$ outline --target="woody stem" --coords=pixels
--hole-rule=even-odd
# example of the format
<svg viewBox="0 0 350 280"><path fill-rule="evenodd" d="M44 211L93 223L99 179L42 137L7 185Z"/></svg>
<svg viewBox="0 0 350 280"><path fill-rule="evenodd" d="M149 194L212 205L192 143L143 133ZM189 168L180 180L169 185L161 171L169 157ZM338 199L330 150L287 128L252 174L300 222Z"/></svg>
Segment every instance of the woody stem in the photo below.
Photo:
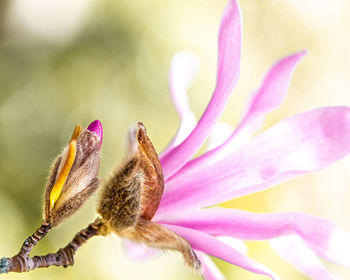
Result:
<svg viewBox="0 0 350 280"><path fill-rule="evenodd" d="M51 227L52 226L48 223L44 221L41 225L36 231L36 232L26 239L22 246L18 255L25 257L27 257L30 253L32 249L36 246L41 239L45 237L48 232L50 231Z"/></svg>
<svg viewBox="0 0 350 280"><path fill-rule="evenodd" d="M70 266L74 264L74 257L77 250L90 238L94 236L99 234L99 228L103 225L100 219L96 219L95 221L79 232L75 236L72 241L67 244L64 248L59 249L56 253L39 256L29 257L28 255L18 254L11 258L4 258L0 259L0 273L17 272L26 272L38 268L42 268L52 266L61 266L66 267Z"/></svg>

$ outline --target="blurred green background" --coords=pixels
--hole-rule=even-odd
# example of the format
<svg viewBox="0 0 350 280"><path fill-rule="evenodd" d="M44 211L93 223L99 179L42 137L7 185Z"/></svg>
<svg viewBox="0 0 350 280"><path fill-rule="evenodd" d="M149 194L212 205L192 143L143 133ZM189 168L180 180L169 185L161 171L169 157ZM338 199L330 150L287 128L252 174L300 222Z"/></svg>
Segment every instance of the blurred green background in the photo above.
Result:
<svg viewBox="0 0 350 280"><path fill-rule="evenodd" d="M186 49L198 54L201 60L201 72L190 92L191 104L198 118L205 108L215 84L217 32L220 19L226 0L179 0L175 1L147 0L131 1L119 0L0 0L0 214L0 257L16 254L24 239L41 223L42 195L48 169L51 162L67 142L76 123L86 126L95 119L100 119L104 128L103 158L100 175L105 176L123 157L125 136L129 126L137 121L144 123L153 142L160 152L177 129L178 119L168 93L168 70L172 56L178 50ZM296 70L286 103L268 116L266 128L288 116L315 107L329 105L350 105L349 87L350 41L348 37L350 4L347 0L284 0L246 0L241 2L243 17L243 43L241 80L230 101L223 120L235 126L248 96L257 88L263 75L271 64L286 54L306 48L310 53ZM324 171L296 179L269 190L225 203L224 206L260 212L303 211L329 218L350 232L349 157ZM3 279L201 279L185 267L180 255L171 253L143 262L131 262L124 256L119 239L112 238L94 238L79 250L74 267L68 269L58 268L43 269L24 274L1 275ZM70 241L74 234L94 218L95 196L78 214L58 229L51 232L33 253L53 252ZM265 242L248 242L249 255L273 269L284 279L307 279L280 259ZM228 279L268 279L215 259ZM350 270L328 265L337 274L349 279Z"/></svg>

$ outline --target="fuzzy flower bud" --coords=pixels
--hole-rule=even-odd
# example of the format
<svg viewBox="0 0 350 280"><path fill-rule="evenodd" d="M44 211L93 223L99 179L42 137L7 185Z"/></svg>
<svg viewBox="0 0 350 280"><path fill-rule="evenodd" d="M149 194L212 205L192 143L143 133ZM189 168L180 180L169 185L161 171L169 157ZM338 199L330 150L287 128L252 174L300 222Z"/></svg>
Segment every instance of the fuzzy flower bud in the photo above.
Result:
<svg viewBox="0 0 350 280"><path fill-rule="evenodd" d="M44 220L53 227L57 226L82 206L82 205L97 188L100 181L96 178L99 170L100 160L100 151L102 146L103 130L100 121L96 120L89 125L86 129L82 131L82 127L78 124L75 128L69 144L65 147L63 151L55 160L49 177L45 192L44 203Z"/></svg>
<svg viewBox="0 0 350 280"><path fill-rule="evenodd" d="M110 178L104 183L100 202L98 208L98 212L111 230L117 233L128 227L135 225L140 219L145 220L151 220L157 209L164 190L164 183L162 170L159 161L158 156L153 145L147 135L146 130L143 124L139 122L136 127L130 131L128 139L128 157L114 172Z"/></svg>

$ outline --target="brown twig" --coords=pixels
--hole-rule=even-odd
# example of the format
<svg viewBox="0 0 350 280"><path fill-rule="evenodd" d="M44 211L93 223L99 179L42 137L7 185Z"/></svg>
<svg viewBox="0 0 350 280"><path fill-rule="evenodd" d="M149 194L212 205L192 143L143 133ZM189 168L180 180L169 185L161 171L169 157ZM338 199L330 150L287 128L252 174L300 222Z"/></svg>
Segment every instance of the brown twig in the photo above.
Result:
<svg viewBox="0 0 350 280"><path fill-rule="evenodd" d="M46 236L46 234L50 231L51 227L52 226L48 223L44 221L41 225L36 231L36 232L26 239L22 246L18 255L25 257L26 257L30 254L31 250L35 247L40 240Z"/></svg>
<svg viewBox="0 0 350 280"><path fill-rule="evenodd" d="M97 219L87 227L76 234L72 241L65 247L58 250L56 253L39 256L29 257L26 249L31 247L25 243L20 252L20 253L11 258L4 258L0 259L0 273L17 272L26 272L38 268L42 268L52 266L61 266L66 267L70 266L74 264L74 256L77 250L90 238L94 236L99 234L99 230L103 224L100 219ZM29 242L29 244L33 244L34 242Z"/></svg>

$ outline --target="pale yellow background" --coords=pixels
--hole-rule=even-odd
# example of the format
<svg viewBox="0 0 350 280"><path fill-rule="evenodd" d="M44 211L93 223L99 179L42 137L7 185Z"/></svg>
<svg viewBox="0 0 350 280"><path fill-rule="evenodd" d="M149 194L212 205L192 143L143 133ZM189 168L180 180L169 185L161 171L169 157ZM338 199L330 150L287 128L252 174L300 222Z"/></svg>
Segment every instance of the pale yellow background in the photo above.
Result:
<svg viewBox="0 0 350 280"><path fill-rule="evenodd" d="M106 176L123 156L125 134L129 126L138 120L144 122L152 140L159 151L165 146L177 128L178 120L168 94L167 83L168 69L173 54L180 49L191 50L199 55L201 62L201 72L190 92L190 100L197 117L203 112L215 84L217 31L221 14L226 2L222 0L140 0L136 1L118 0L1 0L0 6L0 257L15 254L24 240L40 224L42 194L49 165L69 138L74 125L78 123L85 125L97 118L101 120L105 132L101 177ZM269 127L281 119L299 112L321 106L336 105L350 106L349 33L350 2L345 0L246 0L241 2L243 18L242 72L240 82L230 101L223 119L235 126L248 96L258 87L264 72L280 57L305 48L310 53L297 68L285 104L268 116L265 127ZM225 203L224 206L260 212L303 211L329 218L350 232L350 156L324 171L296 179L264 192ZM80 249L73 269L51 268L20 275L15 274L1 275L2 279L201 279L183 265L181 257L174 253L143 262L136 263L126 260L118 238L93 238ZM94 218L95 196L77 216L67 222L60 228L51 232L34 253L54 252L69 241L75 233ZM249 255L265 264L278 273L282 279L293 280L307 279L276 256L266 242L248 242ZM267 279L223 262L215 260L228 279ZM346 279L350 277L350 270L327 264L336 273Z"/></svg>

